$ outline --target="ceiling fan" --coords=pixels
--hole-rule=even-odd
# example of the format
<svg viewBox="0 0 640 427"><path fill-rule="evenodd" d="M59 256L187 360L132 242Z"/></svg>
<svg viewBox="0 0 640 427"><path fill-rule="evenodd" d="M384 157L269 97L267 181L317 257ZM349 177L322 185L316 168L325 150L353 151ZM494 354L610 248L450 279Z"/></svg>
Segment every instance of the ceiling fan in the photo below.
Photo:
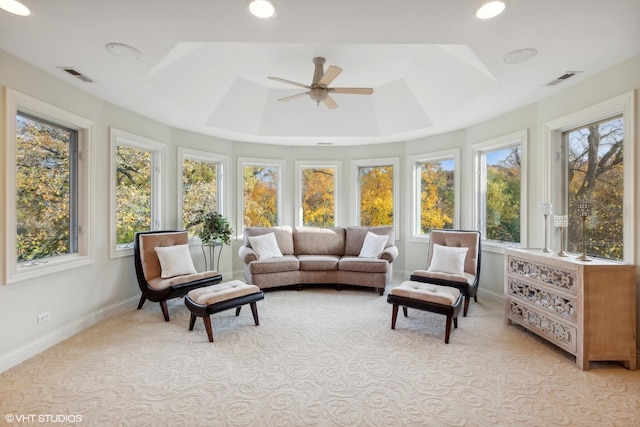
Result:
<svg viewBox="0 0 640 427"><path fill-rule="evenodd" d="M312 99L319 105L321 101L330 109L334 109L338 107L337 103L330 97L330 93L355 94L360 94L369 95L373 93L373 88L367 88L329 87L329 84L342 72L342 68L333 65L328 67L325 74L323 67L325 63L325 59L321 57L317 57L312 60L315 65L315 69L312 83L308 85L276 77L268 77L269 79L289 84L308 89L306 92L279 99L279 101L287 101L308 95Z"/></svg>

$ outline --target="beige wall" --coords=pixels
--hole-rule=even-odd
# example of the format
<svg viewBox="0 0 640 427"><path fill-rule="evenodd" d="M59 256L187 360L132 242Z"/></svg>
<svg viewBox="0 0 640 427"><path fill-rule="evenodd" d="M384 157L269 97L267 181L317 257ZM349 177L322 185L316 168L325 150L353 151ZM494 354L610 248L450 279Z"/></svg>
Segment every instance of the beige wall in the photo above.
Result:
<svg viewBox="0 0 640 427"><path fill-rule="evenodd" d="M38 279L0 286L0 372L52 345L107 316L135 308L139 295L131 257L109 259L109 127L114 127L167 144L163 201L165 227L177 227L177 147L184 147L229 156L225 187L227 205L225 211L231 219L237 216L236 197L240 193L236 178L238 157L277 159L286 161L285 194L294 195L295 160L342 160L342 196L347 199L354 189L350 177L350 161L358 159L400 157L400 233L398 240L401 255L395 266L396 273L405 276L424 265L427 244L409 241L408 228L410 198L406 164L407 156L457 147L461 149L461 173L471 170L471 144L527 129L529 133L529 223L527 229L529 246L542 246L542 220L538 221L537 207L543 192L539 185L542 161L542 129L545 122L640 87L640 57L635 58L539 102L463 130L407 142L354 147L288 147L228 141L171 128L98 99L0 50L0 86L6 86L96 122L95 161L92 169L95 176L95 261L92 265ZM498 251L484 251L480 298L502 298L502 253ZM461 193L461 227L471 227L471 177L463 175ZM224 248L221 270L225 278L241 272L236 244ZM49 322L38 325L36 319L42 311L51 311ZM0 163L2 168L1 189L6 190L4 153ZM349 220L348 203L344 203L341 214L346 224ZM636 131L636 165L640 164L640 150ZM293 219L292 197L284 208ZM6 239L0 251L0 259L4 259ZM635 198L636 212L640 212L640 198ZM636 173L636 188L640 188L640 174ZM636 253L640 253L640 239L636 239ZM0 107L0 115L4 119L4 102ZM640 109L636 104L636 123ZM6 210L3 204L2 216Z"/></svg>

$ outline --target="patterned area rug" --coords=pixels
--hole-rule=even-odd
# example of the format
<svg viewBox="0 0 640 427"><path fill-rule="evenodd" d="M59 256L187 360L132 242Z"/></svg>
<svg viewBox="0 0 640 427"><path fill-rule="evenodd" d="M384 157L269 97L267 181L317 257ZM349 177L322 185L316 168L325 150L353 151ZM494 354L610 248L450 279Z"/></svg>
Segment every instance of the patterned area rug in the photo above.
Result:
<svg viewBox="0 0 640 427"><path fill-rule="evenodd" d="M233 310L212 315L215 343L209 343L200 318L193 332L188 331L189 314L181 299L170 302L171 323L164 323L158 304L146 303L145 307L105 321L82 332L0 375L0 422L11 421L16 425L136 425L198 426L443 426L534 425L634 426L640 424L640 371L630 372L617 363L593 363L590 372L577 369L573 357L518 327L504 325L502 305L486 300L471 304L468 318L459 318L459 328L452 331L450 344L444 345L444 316L409 309L409 319L400 313L395 331L390 329L391 306L375 292L370 290L317 288L300 291L285 290L265 292L265 300L258 303L261 326L254 326L248 305L237 318Z"/></svg>

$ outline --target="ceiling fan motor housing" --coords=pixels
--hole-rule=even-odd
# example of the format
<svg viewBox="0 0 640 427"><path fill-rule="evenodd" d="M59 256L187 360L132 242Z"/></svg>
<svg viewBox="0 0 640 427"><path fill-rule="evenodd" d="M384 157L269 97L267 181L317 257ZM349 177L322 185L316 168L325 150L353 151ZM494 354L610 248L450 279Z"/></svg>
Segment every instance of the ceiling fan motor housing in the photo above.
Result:
<svg viewBox="0 0 640 427"><path fill-rule="evenodd" d="M326 88L319 87L315 87L310 90L309 95L314 101L318 102L318 103L322 101L326 98L328 93Z"/></svg>

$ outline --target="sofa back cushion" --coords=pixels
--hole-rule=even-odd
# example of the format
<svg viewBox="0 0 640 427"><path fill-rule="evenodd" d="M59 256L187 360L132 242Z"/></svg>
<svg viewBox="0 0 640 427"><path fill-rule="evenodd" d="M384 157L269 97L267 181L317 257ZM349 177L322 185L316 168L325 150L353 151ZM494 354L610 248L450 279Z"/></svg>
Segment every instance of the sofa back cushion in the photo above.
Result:
<svg viewBox="0 0 640 427"><path fill-rule="evenodd" d="M327 228L321 227L296 227L294 233L295 255L344 255L345 241L345 229L342 227Z"/></svg>
<svg viewBox="0 0 640 427"><path fill-rule="evenodd" d="M283 255L293 255L294 253L293 230L291 226L275 226L273 227L249 227L245 228L243 233L244 237L244 244L248 247L252 247L248 237L264 235L270 233L274 233L280 250Z"/></svg>
<svg viewBox="0 0 640 427"><path fill-rule="evenodd" d="M344 255L351 256L358 256L362 248L366 236L369 231L376 234L389 236L385 245L385 247L395 246L394 230L394 226L378 226L374 227L346 227L346 238L345 251Z"/></svg>

